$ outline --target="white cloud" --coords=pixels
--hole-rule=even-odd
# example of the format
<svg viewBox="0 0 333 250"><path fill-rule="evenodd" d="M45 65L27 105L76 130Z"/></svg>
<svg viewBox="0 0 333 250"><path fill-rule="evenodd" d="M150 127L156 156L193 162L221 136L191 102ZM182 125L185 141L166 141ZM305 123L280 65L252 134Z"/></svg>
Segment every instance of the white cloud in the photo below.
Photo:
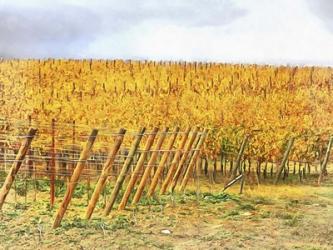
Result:
<svg viewBox="0 0 333 250"><path fill-rule="evenodd" d="M57 5L59 9L76 6L92 14L87 19L97 16L99 20L94 36L90 36L84 28L78 30L82 32L77 40L71 43L73 53L62 53L64 44L58 43L61 45L53 55L59 57L74 57L123 58L165 60L203 60L227 62L287 64L333 65L333 34L329 17L325 11L325 4L331 5L329 1L322 0L314 6L311 0L257 0L245 1L239 0L165 1L149 0L142 3L138 1L122 1L120 5L117 1L62 1L58 0L52 5ZM44 1L23 1L16 0L11 3L12 8L23 2L30 11L36 8L42 9ZM32 46L43 45L42 41L35 40ZM9 5L2 4L0 11ZM67 20L68 26L72 24L71 20ZM48 57L47 51L41 55Z"/></svg>

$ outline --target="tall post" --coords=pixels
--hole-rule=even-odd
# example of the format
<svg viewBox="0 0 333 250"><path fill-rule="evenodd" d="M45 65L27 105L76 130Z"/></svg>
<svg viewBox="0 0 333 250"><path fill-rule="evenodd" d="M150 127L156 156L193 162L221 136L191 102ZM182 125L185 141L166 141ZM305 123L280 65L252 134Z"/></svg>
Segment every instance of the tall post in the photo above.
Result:
<svg viewBox="0 0 333 250"><path fill-rule="evenodd" d="M320 167L320 174L318 180L318 185L320 185L324 175L327 173L327 164L329 160L330 153L333 141L333 136L331 137L330 137L327 148L325 155L324 160L322 163Z"/></svg>
<svg viewBox="0 0 333 250"><path fill-rule="evenodd" d="M74 119L72 122L72 163L67 165L67 171L65 171L70 173L67 173L71 175L75 167L75 154L76 148L75 150L76 136L76 123ZM68 175L67 181L69 182L70 178ZM71 166L68 166L69 165Z"/></svg>
<svg viewBox="0 0 333 250"><path fill-rule="evenodd" d="M65 195L57 213L53 226L53 228L56 228L60 226L63 217L71 200L73 194L78 181L81 174L83 170L87 160L91 152L94 143L98 133L98 129L93 129L84 148L81 153L80 158L74 170L67 188Z"/></svg>
<svg viewBox="0 0 333 250"><path fill-rule="evenodd" d="M121 128L118 133L117 137L116 137L114 146L113 147L109 153L106 161L103 167L102 172L96 185L95 189L91 198L88 205L86 213L86 219L90 219L95 207L100 195L100 194L104 188L108 177L117 154L123 141L126 130L122 128Z"/></svg>
<svg viewBox="0 0 333 250"><path fill-rule="evenodd" d="M173 192L177 184L179 178L181 174L182 170L187 158L190 153L192 146L197 137L198 133L199 127L195 127L193 131L192 130L192 135L185 149L178 165L178 167L173 177L172 182L170 187L170 191Z"/></svg>
<svg viewBox="0 0 333 250"><path fill-rule="evenodd" d="M232 176L234 179L237 175L237 172L238 170L241 166L241 162L244 152L245 148L247 145L249 139L249 135L245 135L242 142L240 149L237 156L235 168L233 170Z"/></svg>
<svg viewBox="0 0 333 250"><path fill-rule="evenodd" d="M289 156L289 154L291 150L294 143L295 138L293 137L289 139L286 150L285 150L281 163L278 168L277 170L276 177L274 183L275 184L277 184L281 176L281 174L283 170L284 169Z"/></svg>
<svg viewBox="0 0 333 250"><path fill-rule="evenodd" d="M29 128L28 132L24 141L21 145L21 146L18 152L11 168L0 191L0 210L1 210L6 198L15 179L15 177L20 168L33 139L37 131L37 129L31 128Z"/></svg>
<svg viewBox="0 0 333 250"><path fill-rule="evenodd" d="M154 141L159 128L155 127L151 133L148 138L143 152L142 152L138 161L131 176L130 180L127 186L124 194L118 208L119 210L123 210L125 208L131 193L133 189L138 178L140 172L143 166L148 154L148 152L153 144Z"/></svg>
<svg viewBox="0 0 333 250"><path fill-rule="evenodd" d="M180 158L183 151L189 135L190 131L191 128L189 126L185 131L182 139L170 165L166 178L162 184L161 191L160 189L160 194L164 194L171 181L173 177L175 172L176 172L177 164L179 162L179 158Z"/></svg>
<svg viewBox="0 0 333 250"><path fill-rule="evenodd" d="M178 133L180 129L179 127L176 127L171 138L170 139L169 143L166 148L161 159L153 178L150 186L148 192L147 196L150 197L152 196L158 183L158 181L161 176L161 175L171 151L176 140Z"/></svg>
<svg viewBox="0 0 333 250"><path fill-rule="evenodd" d="M160 150L165 139L167 133L169 129L167 128L165 128L163 132L162 132L158 141L153 151L153 152L142 177L136 192L134 196L132 204L136 204L140 199L147 181L151 173L151 169L152 169L155 163Z"/></svg>
<svg viewBox="0 0 333 250"><path fill-rule="evenodd" d="M196 146L195 151L192 156L191 161L190 159L189 165L186 171L180 187L180 191L182 192L184 191L191 173L193 171L193 167L194 167L197 161L199 154L200 156L200 151L203 144L207 135L208 129L205 129L202 133L200 137L199 141Z"/></svg>
<svg viewBox="0 0 333 250"><path fill-rule="evenodd" d="M55 119L52 119L51 130L51 135L52 139L51 144L51 152L50 171L50 206L52 209L54 205L55 195L55 154L56 156L55 147Z"/></svg>
<svg viewBox="0 0 333 250"><path fill-rule="evenodd" d="M33 175L34 169L33 169L34 167L31 147L30 146L26 154L27 161L25 162L27 162L29 175L31 177ZM28 117L28 124L29 128L31 127L32 123L32 118L30 114Z"/></svg>
<svg viewBox="0 0 333 250"><path fill-rule="evenodd" d="M120 173L118 176L116 183L111 194L110 200L108 202L105 207L104 214L107 215L109 214L115 202L120 190L121 189L127 173L132 163L133 159L134 156L138 148L142 138L145 131L145 128L141 128L138 133L135 140L134 140L129 153L127 156Z"/></svg>

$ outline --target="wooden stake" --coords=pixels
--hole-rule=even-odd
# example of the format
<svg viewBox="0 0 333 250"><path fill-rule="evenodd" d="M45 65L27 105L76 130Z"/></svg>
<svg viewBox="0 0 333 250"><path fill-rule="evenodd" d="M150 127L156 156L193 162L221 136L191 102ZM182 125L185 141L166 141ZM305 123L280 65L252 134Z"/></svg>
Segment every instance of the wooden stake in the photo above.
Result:
<svg viewBox="0 0 333 250"><path fill-rule="evenodd" d="M287 147L285 152L284 153L281 163L277 170L276 176L274 184L276 185L278 182L281 176L281 174L283 170L285 167L286 163L288 159L288 157L294 143L294 137L293 137L289 139Z"/></svg>
<svg viewBox="0 0 333 250"><path fill-rule="evenodd" d="M3 205L12 185L16 175L20 168L27 152L35 135L37 131L37 129L31 128L29 128L27 135L19 150L17 154L14 162L10 170L1 189L0 194L0 209L1 211Z"/></svg>
<svg viewBox="0 0 333 250"><path fill-rule="evenodd" d="M158 183L159 178L160 178L166 163L174 144L177 137L178 133L180 129L179 127L176 127L170 140L165 152L164 152L160 162L155 173L148 191L147 196L150 197L152 196L155 190Z"/></svg>
<svg viewBox="0 0 333 250"><path fill-rule="evenodd" d="M174 156L167 174L167 176L164 181L161 188L160 193L160 194L164 194L165 193L168 186L171 181L174 174L176 170L177 164L184 148L190 131L190 127L188 127L184 133L183 137L180 143L179 147L176 152Z"/></svg>
<svg viewBox="0 0 333 250"><path fill-rule="evenodd" d="M188 143L186 148L183 153L182 157L180 161L177 169L173 177L172 182L170 188L170 192L173 192L175 187L176 187L177 183L182 171L183 166L187 158L190 153L192 146L196 138L198 133L199 127L195 127L192 133L192 135Z"/></svg>
<svg viewBox="0 0 333 250"><path fill-rule="evenodd" d="M52 209L54 205L55 195L55 154L56 156L55 147L55 119L52 119L52 123L51 127L52 131L52 135L51 152L50 171L50 208Z"/></svg>
<svg viewBox="0 0 333 250"><path fill-rule="evenodd" d="M242 176L241 181L240 187L240 191L239 194L242 194L243 192L244 185L245 181L245 176L246 176L244 172L241 176Z"/></svg>
<svg viewBox="0 0 333 250"><path fill-rule="evenodd" d="M86 215L86 219L90 219L93 212L98 201L100 194L105 187L106 182L117 154L121 145L123 141L126 130L122 128L118 131L118 135L115 140L115 143L109 154L105 163L103 167L102 172L96 185L92 197L91 197L87 208Z"/></svg>
<svg viewBox="0 0 333 250"><path fill-rule="evenodd" d="M133 142L132 146L128 155L124 163L120 173L118 176L116 183L113 190L111 194L110 200L107 203L105 207L104 214L107 215L109 214L115 202L121 188L126 177L126 175L132 163L133 159L134 156L140 143L142 138L145 131L145 128L141 128L138 133L138 134Z"/></svg>
<svg viewBox="0 0 333 250"><path fill-rule="evenodd" d="M60 226L63 217L71 200L73 193L84 167L89 156L96 138L98 131L97 129L93 129L84 148L81 153L79 160L74 170L67 187L65 195L57 213L56 217L54 221L53 228L56 228Z"/></svg>
<svg viewBox="0 0 333 250"><path fill-rule="evenodd" d="M65 170L67 173L71 175L72 174L75 167L75 154L76 148L75 150L76 138L76 123L74 119L72 122L72 162L74 163L70 164L66 163L67 167L66 165L67 170ZM70 178L68 175L67 180L67 184L69 184Z"/></svg>
<svg viewBox="0 0 333 250"><path fill-rule="evenodd" d="M131 193L139 176L139 174L142 168L147 157L148 152L153 144L155 138L158 131L158 127L155 127L151 133L148 138L143 152L142 152L138 161L131 176L130 180L127 186L124 194L120 203L117 210L121 210L125 209L127 203Z"/></svg>
<svg viewBox="0 0 333 250"><path fill-rule="evenodd" d="M333 137L330 137L326 152L324 160L320 166L320 174L318 180L318 185L320 185L324 175L326 174L327 170L327 165L329 158L332 145L333 141Z"/></svg>
<svg viewBox="0 0 333 250"><path fill-rule="evenodd" d="M235 169L234 167L232 174L232 175L234 179L237 175L237 172L240 167L241 167L241 163L242 157L244 153L244 151L249 139L249 135L245 135L242 142L240 149L238 153L235 165Z"/></svg>
<svg viewBox="0 0 333 250"><path fill-rule="evenodd" d="M162 145L164 141L169 128L165 128L165 129L162 133L154 149L150 159L149 161L142 177L139 185L133 199L132 204L136 204L140 199L145 186L149 176L150 176L151 172L152 169L155 163L160 150Z"/></svg>
<svg viewBox="0 0 333 250"><path fill-rule="evenodd" d="M200 154L201 148L204 142L207 135L208 129L205 129L201 135L198 143L193 154L188 167L186 171L180 187L180 191L182 192L184 191L191 173L192 173L193 168L195 165Z"/></svg>

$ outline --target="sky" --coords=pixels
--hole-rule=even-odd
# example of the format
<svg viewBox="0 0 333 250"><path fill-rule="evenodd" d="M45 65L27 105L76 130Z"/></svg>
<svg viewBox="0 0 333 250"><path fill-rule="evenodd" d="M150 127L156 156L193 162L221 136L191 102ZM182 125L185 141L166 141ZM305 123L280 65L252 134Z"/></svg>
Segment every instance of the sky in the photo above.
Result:
<svg viewBox="0 0 333 250"><path fill-rule="evenodd" d="M131 59L201 61L212 61L230 63L244 63L298 65L312 65L333 66L333 0L168 0L117 0L0 0L0 58L78 58Z"/></svg>

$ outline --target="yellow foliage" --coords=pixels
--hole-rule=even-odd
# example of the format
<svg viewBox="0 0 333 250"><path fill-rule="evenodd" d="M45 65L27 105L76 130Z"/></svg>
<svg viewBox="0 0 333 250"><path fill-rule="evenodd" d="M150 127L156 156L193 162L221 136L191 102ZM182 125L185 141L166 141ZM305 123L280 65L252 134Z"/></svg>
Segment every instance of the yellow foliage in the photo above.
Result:
<svg viewBox="0 0 333 250"><path fill-rule="evenodd" d="M205 147L207 153L215 158L221 147L222 137L228 138L228 143L237 148L244 134L259 130L252 139L250 153L260 158L275 158L288 136L305 134L313 137L307 140L313 143L318 139L317 134L326 135L332 132L333 119L333 100L332 96L333 72L331 68L307 67L282 67L209 63L166 62L106 60L51 60L0 60L1 117L26 120L28 115L39 121L49 121L53 118L60 122L70 122L74 119L77 124L85 124L92 127L105 126L114 129L121 127L135 130L140 126L152 127L158 125L171 127L179 125L184 129L188 125L212 128ZM300 155L306 151L300 142L300 152L294 154Z"/></svg>

